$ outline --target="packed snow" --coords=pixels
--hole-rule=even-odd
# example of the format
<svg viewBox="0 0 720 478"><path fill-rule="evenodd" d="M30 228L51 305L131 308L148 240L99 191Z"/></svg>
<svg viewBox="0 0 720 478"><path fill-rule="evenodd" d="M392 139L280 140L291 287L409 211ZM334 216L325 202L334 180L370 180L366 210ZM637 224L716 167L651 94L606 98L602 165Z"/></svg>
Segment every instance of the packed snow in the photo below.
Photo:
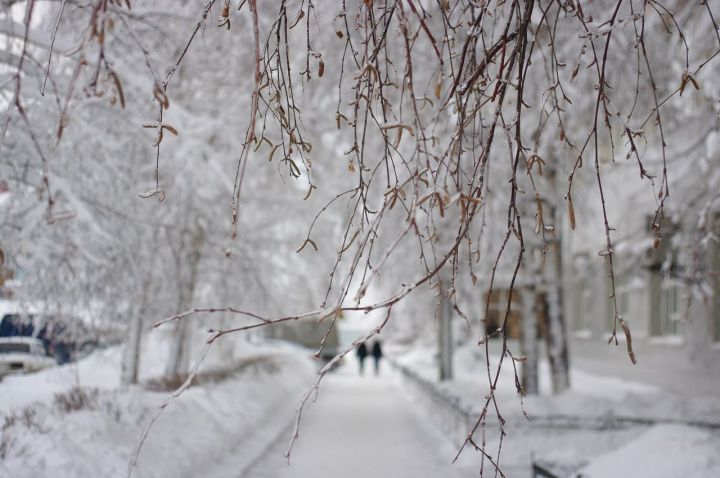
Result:
<svg viewBox="0 0 720 478"><path fill-rule="evenodd" d="M288 444L287 436L282 436L255 465L242 476L246 478L329 478L333 477L364 478L371 476L401 478L430 477L455 477L474 476L479 468L472 461L453 465L451 461L457 450L441 436L432 423L418 413L402 389L396 384L392 371L384 370L377 378L367 368L364 376L359 376L354 362L347 364L328 376L320 391L318 400L309 407L302 421L299 440L293 450L287 467L283 456Z"/></svg>
<svg viewBox="0 0 720 478"><path fill-rule="evenodd" d="M82 360L34 373L0 378L0 478L168 477L305 478L504 476L525 478L542 473L563 477L720 477L720 101L719 0L551 2L442 0L374 1L237 0L67 1L0 0L0 312L23 316L53 353L62 328ZM380 376L358 374L353 351L323 379L316 400L301 409L300 436L287 467L283 457L302 396L314 387L321 364L363 337L380 334L387 359ZM219 338L191 384L188 375L209 337ZM61 327L42 335L36 326L50 316ZM531 368L523 397L515 366Z"/></svg>
<svg viewBox="0 0 720 478"><path fill-rule="evenodd" d="M606 478L625 476L654 478L701 477L720 477L720 438L687 426L675 425L660 425L652 428L639 436L629 444L602 456L580 470L575 476L585 478Z"/></svg>
<svg viewBox="0 0 720 478"><path fill-rule="evenodd" d="M571 389L557 396L550 393L548 364L540 362L540 395L523 397L522 405L516 391L512 366L504 365L496 392L504 420L506 435L502 442L501 467L508 477L530 477L533 462L563 477L575 472L595 478L677 476L711 478L718 476L720 428L720 396L697 393L704 373L688 373L684 376L669 374L667 387L595 373L577 365L571 369ZM432 348L416 348L398 358L398 363L443 394L451 405L439 406L408 378L404 381L409 392L438 426L451 424L460 412L468 417L444 428L446 436L458 446L479 415L488 389L484 355L478 346L468 345L455 350L455 379L447 382L438 382ZM501 444L493 408L489 414L485 431L486 450L496 454ZM588 347L575 353L580 364L593 363L605 369L606 374L615 372L613 365L605 362ZM652 454L669 449L662 462L675 462L666 474L655 474ZM704 443L703 446L672 447L673 442ZM695 463L690 474L678 473L690 460ZM671 390L680 385L688 387L688 394L678 394ZM622 457L623 466L610 467L616 456ZM658 366L650 356L645 356L647 366ZM497 366L498 355L491 355L491 367ZM457 411L450 413L447 407L457 407ZM720 387L720 382L705 387ZM706 380L713 376L704 374Z"/></svg>
<svg viewBox="0 0 720 478"><path fill-rule="evenodd" d="M4 423L0 436L0 476L17 478L64 477L110 477L125 476L142 432L172 390L153 391L151 376L157 376L152 365L142 375L141 386L119 387L120 347L112 347L92 354L76 364L62 366L28 375L8 377L0 382L0 411ZM239 346L232 364L236 369L216 369L219 361L210 357L204 370L209 379L192 387L166 407L151 430L141 450L132 476L155 478L193 476L222 458L231 458L236 468L263 451L265 445L279 433L294 416L294 406L313 379L315 367L305 350L278 343ZM144 360L150 364L162 354L153 348L157 341L145 346ZM78 383L82 392L73 394Z"/></svg>

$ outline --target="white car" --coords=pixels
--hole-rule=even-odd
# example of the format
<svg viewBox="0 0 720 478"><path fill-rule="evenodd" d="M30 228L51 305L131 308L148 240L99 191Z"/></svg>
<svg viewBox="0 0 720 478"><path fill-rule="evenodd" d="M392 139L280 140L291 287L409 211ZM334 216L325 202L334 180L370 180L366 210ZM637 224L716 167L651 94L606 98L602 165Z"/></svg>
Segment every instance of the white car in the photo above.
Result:
<svg viewBox="0 0 720 478"><path fill-rule="evenodd" d="M56 365L56 361L51 357L47 355L42 341L33 337L0 337L0 377L13 373L27 373L36 371Z"/></svg>

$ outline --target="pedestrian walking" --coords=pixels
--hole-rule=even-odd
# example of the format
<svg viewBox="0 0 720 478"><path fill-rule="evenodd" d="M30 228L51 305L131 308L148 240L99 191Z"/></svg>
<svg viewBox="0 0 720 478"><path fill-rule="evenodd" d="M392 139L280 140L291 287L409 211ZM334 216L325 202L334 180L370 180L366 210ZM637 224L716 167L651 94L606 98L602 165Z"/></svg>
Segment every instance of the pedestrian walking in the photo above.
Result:
<svg viewBox="0 0 720 478"><path fill-rule="evenodd" d="M383 355L380 340L376 340L373 344L372 349L372 355L374 359L374 365L375 375L379 374L380 361Z"/></svg>
<svg viewBox="0 0 720 478"><path fill-rule="evenodd" d="M359 364L359 371L360 375L363 375L364 369L364 361L368 353L366 344L363 342L358 345L356 350L356 354L358 358Z"/></svg>

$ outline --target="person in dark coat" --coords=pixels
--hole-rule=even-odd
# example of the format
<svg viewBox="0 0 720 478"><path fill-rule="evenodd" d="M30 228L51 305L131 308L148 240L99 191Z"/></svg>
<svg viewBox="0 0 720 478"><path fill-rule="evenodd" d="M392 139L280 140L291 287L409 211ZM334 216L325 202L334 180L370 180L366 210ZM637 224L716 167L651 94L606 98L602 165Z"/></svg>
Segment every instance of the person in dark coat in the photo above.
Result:
<svg viewBox="0 0 720 478"><path fill-rule="evenodd" d="M380 341L376 340L373 344L372 349L372 355L374 359L375 371L375 375L379 374L380 361L383 355Z"/></svg>
<svg viewBox="0 0 720 478"><path fill-rule="evenodd" d="M367 355L368 355L366 343L362 342L358 346L356 350L356 354L358 358L359 364L359 371L360 375L363 375L364 369L364 361Z"/></svg>

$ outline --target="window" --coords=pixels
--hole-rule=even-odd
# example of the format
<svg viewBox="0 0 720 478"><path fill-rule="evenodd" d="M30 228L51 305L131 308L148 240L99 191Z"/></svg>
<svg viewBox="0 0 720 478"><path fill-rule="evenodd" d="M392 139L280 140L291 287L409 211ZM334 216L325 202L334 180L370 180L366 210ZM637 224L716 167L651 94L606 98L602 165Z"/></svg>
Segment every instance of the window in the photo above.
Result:
<svg viewBox="0 0 720 478"><path fill-rule="evenodd" d="M30 353L30 345L23 343L0 343L0 354L7 353L7 354L14 353Z"/></svg>
<svg viewBox="0 0 720 478"><path fill-rule="evenodd" d="M681 301L680 288L676 283L671 283L663 286L660 297L660 306L659 310L660 314L659 321L660 328L659 331L661 335L674 335L680 332L679 324L680 320Z"/></svg>
<svg viewBox="0 0 720 478"><path fill-rule="evenodd" d="M615 280L615 287L617 298L617 305L619 314L623 316L628 316L630 312L630 300L631 288L627 276L620 274L618 274Z"/></svg>
<svg viewBox="0 0 720 478"><path fill-rule="evenodd" d="M618 305L619 313L623 316L628 316L630 311L629 305L630 301L629 298L630 294L629 290L624 290L618 293Z"/></svg>
<svg viewBox="0 0 720 478"><path fill-rule="evenodd" d="M581 305L580 306L580 315L578 323L580 330L590 330L593 317L593 292L591 288L587 286L583 286L580 298Z"/></svg>
<svg viewBox="0 0 720 478"><path fill-rule="evenodd" d="M487 333L494 338L499 337L499 335L492 335L500 329L507 313L507 305L509 289L495 289L489 297L489 308L485 323ZM512 290L512 304L511 309L504 332L508 338L515 339L520 338L521 320L521 293L519 287ZM488 300L488 294L485 294L486 300Z"/></svg>

